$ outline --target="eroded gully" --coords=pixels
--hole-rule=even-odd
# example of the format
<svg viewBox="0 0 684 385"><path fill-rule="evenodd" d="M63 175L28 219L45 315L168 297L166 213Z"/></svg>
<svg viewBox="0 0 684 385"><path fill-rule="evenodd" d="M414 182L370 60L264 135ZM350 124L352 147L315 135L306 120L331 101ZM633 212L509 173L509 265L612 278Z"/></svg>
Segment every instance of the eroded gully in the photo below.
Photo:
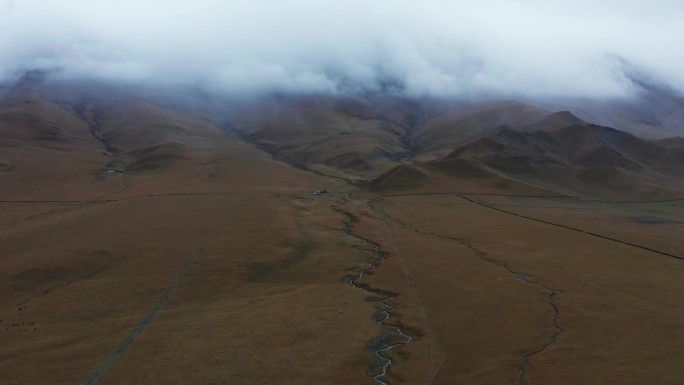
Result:
<svg viewBox="0 0 684 385"><path fill-rule="evenodd" d="M388 253L382 250L380 245L358 235L353 232L353 225L358 219L351 213L334 208L334 210L344 215L344 230L347 235L357 239L370 246L373 259L368 263L368 267L361 269L354 273L345 276L345 280L353 287L369 294L368 300L377 303L377 311L373 317L373 321L384 329L383 333L369 341L367 345L367 351L372 355L374 362L369 366L368 374L378 385L388 385L385 379L395 361L388 354L393 349L399 346L409 344L414 339L399 326L387 322L391 317L395 309L389 302L395 298L394 294L373 287L367 284L358 282L362 277L373 273L388 256Z"/></svg>
<svg viewBox="0 0 684 385"><path fill-rule="evenodd" d="M543 289L548 293L547 297L547 301L553 312L552 322L555 332L537 349L522 356L523 362L519 370L519 385L524 385L526 381L526 376L530 358L544 352L550 347L555 344L557 338L562 334L564 330L559 324L560 314L555 298L559 294L556 290L550 287L530 279L530 277L509 267L503 263L492 259L488 257L487 253L476 248L467 242L461 239L442 237L454 240L465 247L482 260L495 265L505 270L514 275L516 279L520 280L526 283ZM434 234L429 234L438 237L440 237Z"/></svg>

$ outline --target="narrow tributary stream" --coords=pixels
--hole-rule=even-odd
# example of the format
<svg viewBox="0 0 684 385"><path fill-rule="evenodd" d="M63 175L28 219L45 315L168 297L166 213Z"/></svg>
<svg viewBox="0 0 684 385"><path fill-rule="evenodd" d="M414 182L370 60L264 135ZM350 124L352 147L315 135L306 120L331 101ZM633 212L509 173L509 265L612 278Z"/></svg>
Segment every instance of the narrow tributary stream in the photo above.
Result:
<svg viewBox="0 0 684 385"><path fill-rule="evenodd" d="M389 303L396 295L358 282L358 280L372 273L389 255L381 249L380 245L353 233L352 224L354 217L351 213L337 210L345 215L344 230L346 234L362 241L371 246L374 258L369 262L367 267L345 277L351 286L370 294L368 300L377 303L377 311L373 317L373 321L384 328L384 333L370 340L366 348L375 360L369 369L368 374L378 385L389 385L384 379L394 362L387 353L397 346L408 344L414 339L400 327L387 323L395 309Z"/></svg>
<svg viewBox="0 0 684 385"><path fill-rule="evenodd" d="M556 331L548 338L546 342L537 349L529 353L523 355L523 361L521 366L518 371L519 373L519 385L525 385L526 381L526 376L530 358L534 356L542 353L555 344L558 337L563 334L564 330L559 323L560 315L557 303L555 298L558 294L558 291L544 284L534 281L527 275L515 270L503 263L490 258L487 253L479 249L462 239L446 236L424 231L414 228L415 232L432 236L456 242L469 250L481 260L497 266L505 270L514 275L516 279L520 280L526 283L543 289L548 292L547 301L553 311L552 325ZM402 228L409 229L405 224L401 223Z"/></svg>

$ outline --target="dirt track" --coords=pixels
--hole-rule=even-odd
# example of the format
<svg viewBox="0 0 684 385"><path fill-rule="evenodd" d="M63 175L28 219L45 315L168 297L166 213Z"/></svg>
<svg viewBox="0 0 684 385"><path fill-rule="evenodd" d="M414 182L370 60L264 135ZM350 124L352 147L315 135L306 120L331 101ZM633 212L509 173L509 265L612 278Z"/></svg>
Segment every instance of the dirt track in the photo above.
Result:
<svg viewBox="0 0 684 385"><path fill-rule="evenodd" d="M169 285L160 296L154 305L139 323L132 329L130 333L115 349L112 353L108 356L93 370L89 376L83 383L83 385L94 385L100 382L101 378L105 375L109 368L116 363L129 347L134 340L139 335L151 324L158 313L166 307L172 294L177 288L186 272L195 258L193 257L188 257L171 281Z"/></svg>

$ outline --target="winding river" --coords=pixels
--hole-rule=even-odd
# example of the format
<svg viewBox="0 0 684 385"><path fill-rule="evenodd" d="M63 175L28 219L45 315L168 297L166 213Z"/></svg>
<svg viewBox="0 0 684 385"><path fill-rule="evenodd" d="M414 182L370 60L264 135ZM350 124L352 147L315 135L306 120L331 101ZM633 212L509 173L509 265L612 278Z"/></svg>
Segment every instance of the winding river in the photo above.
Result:
<svg viewBox="0 0 684 385"><path fill-rule="evenodd" d="M387 353L397 346L404 345L412 342L413 338L404 331L401 327L387 323L395 308L388 303L396 296L390 293L357 282L363 277L372 273L389 255L381 249L380 245L372 242L353 233L352 224L354 217L349 213L343 212L346 216L344 223L344 230L346 234L372 246L373 259L368 263L368 267L361 269L355 273L346 277L351 286L370 294L369 300L377 303L377 312L373 317L374 322L384 328L384 332L370 341L367 346L367 350L375 359L367 374L379 385L389 385L384 379L394 362Z"/></svg>

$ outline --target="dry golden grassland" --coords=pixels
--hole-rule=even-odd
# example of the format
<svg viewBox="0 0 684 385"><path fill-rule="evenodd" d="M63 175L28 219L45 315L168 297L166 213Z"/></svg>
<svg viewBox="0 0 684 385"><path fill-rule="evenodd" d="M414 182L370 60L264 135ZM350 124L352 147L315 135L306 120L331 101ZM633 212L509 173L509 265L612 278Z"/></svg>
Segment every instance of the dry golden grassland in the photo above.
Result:
<svg viewBox="0 0 684 385"><path fill-rule="evenodd" d="M374 305L342 279L348 269L363 265L370 257L369 252L351 247L360 243L343 232L343 216L329 209L334 197L312 198L310 190L330 182L271 160L267 155L235 140L220 150L207 149L207 159L141 174L109 176L103 183L121 182L122 187L103 197L101 190L79 190L73 202L43 203L36 192L35 202L20 202L24 192L4 189L3 213L0 223L0 255L2 259L0 352L2 384L84 384L163 383L167 384L358 383L369 382L366 372L370 360L364 346L379 330L370 320ZM72 200L66 192L53 196L48 191L55 179L45 179L40 186L50 199Z"/></svg>
<svg viewBox="0 0 684 385"><path fill-rule="evenodd" d="M677 364L684 348L684 339L678 326L683 314L681 300L684 296L684 261L632 246L569 229L535 221L480 205L454 194L398 196L375 200L377 211L383 213L391 235L388 240L412 277L413 291L418 293L430 320L431 333L443 348L444 365L437 370L433 383L516 383L521 377L520 369L524 366L524 384L565 384L578 383L611 384L616 382L634 384L658 383L677 384L684 378L681 365ZM545 209L543 220L597 232L607 229L606 235L639 243L633 223L619 216L604 217L586 228L594 212L569 208L575 215ZM680 232L673 227L662 232L653 228L649 231L663 238L649 246L667 245L672 252L682 254ZM519 214L532 217L540 212L535 206L546 204L548 199L526 199L514 208ZM409 365L399 365L393 370L398 379L404 371L417 370ZM522 358L529 354L527 366ZM632 217L634 211L621 213ZM481 197L494 206L489 197Z"/></svg>

